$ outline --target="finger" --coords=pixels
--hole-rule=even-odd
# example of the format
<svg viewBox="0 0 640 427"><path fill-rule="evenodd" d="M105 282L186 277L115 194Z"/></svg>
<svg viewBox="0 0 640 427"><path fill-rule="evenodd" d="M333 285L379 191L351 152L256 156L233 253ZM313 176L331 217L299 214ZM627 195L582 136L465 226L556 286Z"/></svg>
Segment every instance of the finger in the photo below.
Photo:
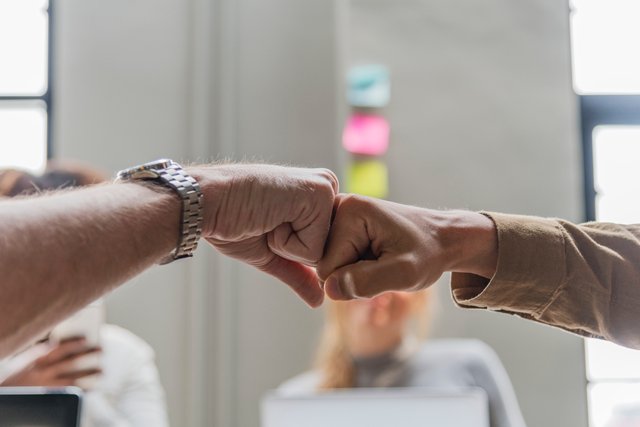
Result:
<svg viewBox="0 0 640 427"><path fill-rule="evenodd" d="M210 238L206 239L217 248L220 252L249 264L279 279L290 287L311 307L315 307L323 303L324 293L320 286L318 278L314 270L297 262L285 259L269 250L266 236L259 236L238 242L228 242Z"/></svg>
<svg viewBox="0 0 640 427"><path fill-rule="evenodd" d="M329 169L323 168L319 168L319 172L323 177L329 181L333 190L335 196L339 193L339 181L336 174L332 171Z"/></svg>
<svg viewBox="0 0 640 427"><path fill-rule="evenodd" d="M416 282L416 261L411 254L399 257L383 257L379 259L370 261L366 260L344 266L331 273L325 282L324 288L328 297L335 300L348 300L356 298L367 298L375 296L387 291L398 290L416 290L421 288L421 284Z"/></svg>
<svg viewBox="0 0 640 427"><path fill-rule="evenodd" d="M326 235L320 239L316 239L310 240L307 236L307 242L301 238L302 230L295 230L292 224L287 222L282 224L267 234L267 241L269 249L274 253L286 259L312 266L316 264L318 260L316 255L322 248L326 239ZM311 246L320 246L320 249L316 247ZM327 233L329 228L327 223Z"/></svg>
<svg viewBox="0 0 640 427"><path fill-rule="evenodd" d="M324 293L319 283L318 277L313 269L296 262L285 259L275 254L272 259L267 263L257 268L277 278L286 284L301 298L311 307L316 307L322 304L324 297Z"/></svg>
<svg viewBox="0 0 640 427"><path fill-rule="evenodd" d="M338 189L338 181L334 173L327 169L320 169L315 172L321 179L315 184L310 186L310 190L302 192L296 197L295 202L298 207L294 209L297 213L291 220L280 225L269 233L269 244L272 251L287 259L300 262L309 265L316 265L323 253L330 226L334 202Z"/></svg>
<svg viewBox="0 0 640 427"><path fill-rule="evenodd" d="M87 345L85 337L80 337L76 338L72 338L64 341L57 345L48 353L36 359L36 365L45 367L56 363L76 354L81 354L92 348Z"/></svg>
<svg viewBox="0 0 640 427"><path fill-rule="evenodd" d="M72 378L82 374L85 371L92 371L99 370L100 361L96 357L91 355L96 353L96 351L92 351L85 353L78 357L69 358L59 362L46 368L47 375L51 378ZM84 374L85 376L89 374Z"/></svg>
<svg viewBox="0 0 640 427"><path fill-rule="evenodd" d="M70 371L61 373L57 376L57 380L68 382L74 382L79 379L92 376L101 374L103 370L96 368L90 369L74 370Z"/></svg>
<svg viewBox="0 0 640 427"><path fill-rule="evenodd" d="M85 348L85 350L70 354L63 358L55 361L46 365L40 365L41 369L57 372L67 369L68 366L74 366L73 364L84 357L88 355L99 353L103 350L97 348Z"/></svg>
<svg viewBox="0 0 640 427"><path fill-rule="evenodd" d="M88 350L70 355L64 359L57 361L42 368L47 372L50 377L56 378L62 373L73 371L77 370L78 363L85 357L92 354L96 354L101 352L101 349L93 348Z"/></svg>
<svg viewBox="0 0 640 427"><path fill-rule="evenodd" d="M348 208L344 209L346 198L342 197L336 206L334 220L327 241L324 255L317 265L317 272L319 277L324 281L333 272L341 267L360 261L370 251L371 241L367 227L363 218L357 211Z"/></svg>
<svg viewBox="0 0 640 427"><path fill-rule="evenodd" d="M284 258L311 266L315 266L322 256L330 227L330 223L333 206L333 201L327 200L321 207L317 208L317 212L313 212L313 217L300 219L293 222L282 223L273 230L267 234L267 242L270 250Z"/></svg>
<svg viewBox="0 0 640 427"><path fill-rule="evenodd" d="M72 354L67 357L64 361L73 361L84 357L88 355L93 354L101 353L102 349L99 347L91 347L81 352Z"/></svg>

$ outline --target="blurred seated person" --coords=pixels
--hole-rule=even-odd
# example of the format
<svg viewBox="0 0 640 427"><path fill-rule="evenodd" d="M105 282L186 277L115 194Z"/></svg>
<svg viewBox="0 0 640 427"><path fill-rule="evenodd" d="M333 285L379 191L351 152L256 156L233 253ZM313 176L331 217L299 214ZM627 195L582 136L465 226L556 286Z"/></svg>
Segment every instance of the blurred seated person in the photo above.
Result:
<svg viewBox="0 0 640 427"><path fill-rule="evenodd" d="M466 339L439 339L421 343L418 337L425 337L429 318L429 302L431 289L414 293L388 292L369 300L330 301L317 360L316 369L293 378L281 385L278 391L284 395L294 396L298 394L342 388L377 387L430 387L446 389L472 386L484 389L488 396L491 427L521 427L525 426L514 391L507 374L497 355L489 346L478 340Z"/></svg>
<svg viewBox="0 0 640 427"><path fill-rule="evenodd" d="M100 171L89 166L79 163L67 161L63 162L57 161L50 161L48 164L44 173L40 175L34 175L20 170L12 169L8 169L0 170L0 197L4 197L25 196L47 191L67 188L82 187L106 182L106 175Z"/></svg>
<svg viewBox="0 0 640 427"><path fill-rule="evenodd" d="M115 325L104 324L104 306L99 302L90 305L53 328L48 337L14 356L0 362L0 386L38 386L51 387L80 386L86 391L82 406L82 427L166 427L168 423L164 391L160 383L152 348L140 338L128 331ZM105 181L104 176L94 169L77 164L62 164L51 164L42 176L33 176L24 172L12 170L0 171L0 196L9 197L56 189L96 184ZM78 330L89 330L88 334L73 332Z"/></svg>

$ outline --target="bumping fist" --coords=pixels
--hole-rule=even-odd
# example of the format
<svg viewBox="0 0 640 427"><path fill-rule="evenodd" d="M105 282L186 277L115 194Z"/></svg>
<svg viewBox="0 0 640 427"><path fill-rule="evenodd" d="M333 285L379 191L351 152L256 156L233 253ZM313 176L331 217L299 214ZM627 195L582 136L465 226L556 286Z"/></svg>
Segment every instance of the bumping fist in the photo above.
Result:
<svg viewBox="0 0 640 427"><path fill-rule="evenodd" d="M322 303L324 295L314 268L322 256L330 225L334 202L338 189L338 181L334 173L327 169L296 168L268 165L245 165L239 164L197 168L191 171L201 183L205 200L204 226L202 236L222 253L247 263L279 279L288 285L306 302L314 308ZM216 202L209 205L208 200Z"/></svg>
<svg viewBox="0 0 640 427"><path fill-rule="evenodd" d="M386 291L413 291L423 289L435 283L445 271L457 271L474 273L490 277L495 270L497 242L493 223L490 219L478 213L459 211L439 211L420 208L355 195L339 195L336 201L334 219L327 243L325 255L318 264L317 271L320 278L325 281L325 292L331 299L340 300L375 296Z"/></svg>
<svg viewBox="0 0 640 427"><path fill-rule="evenodd" d="M423 218L424 209L359 196L341 195L336 204L334 221L329 237L325 256L318 265L318 273L321 279L325 280L325 291L331 299L342 300L363 297L372 297L386 291L395 290L417 290L427 287L436 281L444 271L443 247L431 224Z"/></svg>

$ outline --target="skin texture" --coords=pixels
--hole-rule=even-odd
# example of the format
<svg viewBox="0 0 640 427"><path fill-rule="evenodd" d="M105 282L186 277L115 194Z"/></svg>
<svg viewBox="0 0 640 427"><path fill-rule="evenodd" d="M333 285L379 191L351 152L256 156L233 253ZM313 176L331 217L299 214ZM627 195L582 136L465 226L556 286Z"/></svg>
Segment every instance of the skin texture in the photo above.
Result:
<svg viewBox="0 0 640 427"><path fill-rule="evenodd" d="M173 192L135 183L106 185L22 199L0 201L0 278L0 310L3 320L0 324L0 358L18 350L67 316L156 263L176 246L181 202ZM204 221L203 237L222 252L271 274L288 284L311 306L321 305L323 293L313 267L321 258L330 223L332 208L338 184L335 174L325 169L303 169L264 165L214 165L190 168L189 172L200 182L204 196Z"/></svg>
<svg viewBox="0 0 640 427"><path fill-rule="evenodd" d="M203 237L222 253L247 263L279 279L288 285L310 306L315 307L322 303L324 295L314 268L322 256L325 242L329 229L334 199L338 189L338 181L332 171L321 169L285 168L267 165L255 165L250 172L242 171L232 166L218 167L217 172L229 182L224 192L217 192L219 210L207 212Z"/></svg>
<svg viewBox="0 0 640 427"><path fill-rule="evenodd" d="M490 278L495 272L497 261L497 239L495 226L490 219L478 213L458 211L435 211L359 196L341 195L336 200L335 215L324 256L317 266L318 276L325 281L325 292L331 299L338 300L371 297L393 290L414 291L429 287L446 271L471 273Z"/></svg>
<svg viewBox="0 0 640 427"><path fill-rule="evenodd" d="M99 374L100 369L83 369L79 370L74 366L77 361L83 357L100 351L100 349L88 346L83 338L74 338L51 347L47 344L38 344L49 348L44 355L37 358L23 369L6 378L0 385L5 387L14 386L33 386L54 387L75 386L77 380L83 378Z"/></svg>

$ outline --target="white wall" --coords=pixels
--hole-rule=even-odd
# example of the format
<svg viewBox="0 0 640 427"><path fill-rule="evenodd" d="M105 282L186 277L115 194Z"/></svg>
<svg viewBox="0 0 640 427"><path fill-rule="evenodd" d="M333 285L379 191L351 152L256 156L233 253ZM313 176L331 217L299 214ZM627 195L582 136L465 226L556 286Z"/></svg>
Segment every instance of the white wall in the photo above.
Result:
<svg viewBox="0 0 640 427"><path fill-rule="evenodd" d="M56 28L55 123L55 156L83 159L112 172L127 166L161 157L189 158L192 147L190 139L190 117L191 101L189 84L191 41L189 27L192 20L190 2L168 0L112 1L56 0ZM177 263L170 266L154 269L135 279L110 297L107 304L109 321L125 326L146 339L156 351L162 381L167 391L173 425L186 425L188 399L192 394L189 370L191 338L190 301L192 290L188 263Z"/></svg>
<svg viewBox="0 0 640 427"><path fill-rule="evenodd" d="M329 2L262 1L149 0L101 2L97 1L59 0L57 4L56 113L55 122L56 156L83 159L113 172L123 167L163 156L178 159L206 159L225 156L280 162L335 167L336 146L333 5ZM258 396L294 371L302 370L310 359L313 344L308 340L319 324L318 312L310 311L283 286L258 273L200 250L197 259L151 270L114 293L108 300L108 320L127 327L145 338L155 348L162 379L167 391L173 426L218 425L256 426Z"/></svg>
<svg viewBox="0 0 640 427"><path fill-rule="evenodd" d="M398 201L438 207L465 207L580 218L579 175L574 103L570 93L566 4L552 0L424 0L355 0L347 20L341 21L342 1L310 0L139 0L133 1L57 0L56 155L85 159L111 171L162 156L178 159L205 159L218 155L337 168L343 156L338 148L341 71L338 63L342 49L394 63L394 101L389 111L394 133L389 156L392 197ZM193 260L151 270L116 292L108 302L110 320L123 325L146 338L156 350L174 426L257 426L259 395L309 364L322 312L309 310L281 285L250 269L222 259L205 249ZM443 311L437 335L479 336L495 346L512 376L531 426L577 426L585 424L581 342L568 335L504 316L456 311L442 291ZM399 40L410 45L390 58L376 56L386 55ZM425 77L419 89L398 84L405 75L411 81ZM371 47L367 33L383 44L381 50ZM407 48L415 49L415 62L405 62ZM395 15L408 21L400 28L389 17ZM353 29L339 33L339 23L350 23ZM405 14L388 11L401 3ZM409 31L416 31L420 38L412 41Z"/></svg>
<svg viewBox="0 0 640 427"><path fill-rule="evenodd" d="M255 158L270 161L335 168L337 161L336 90L336 65L333 3L325 0L304 1L290 0L265 1L261 0L235 0L225 3L234 7L221 17L234 28L232 35L225 41L234 56L222 56L230 72L223 81L224 87L233 87L233 93L228 95L233 105L225 110L233 122L234 158ZM225 420L232 426L258 426L257 402L265 391L276 386L293 373L302 371L309 365L314 344L313 340L321 319L319 312L310 310L280 284L249 268L237 267L234 273L234 312L230 318L238 339L232 343L229 367L234 376L227 386L230 409Z"/></svg>

